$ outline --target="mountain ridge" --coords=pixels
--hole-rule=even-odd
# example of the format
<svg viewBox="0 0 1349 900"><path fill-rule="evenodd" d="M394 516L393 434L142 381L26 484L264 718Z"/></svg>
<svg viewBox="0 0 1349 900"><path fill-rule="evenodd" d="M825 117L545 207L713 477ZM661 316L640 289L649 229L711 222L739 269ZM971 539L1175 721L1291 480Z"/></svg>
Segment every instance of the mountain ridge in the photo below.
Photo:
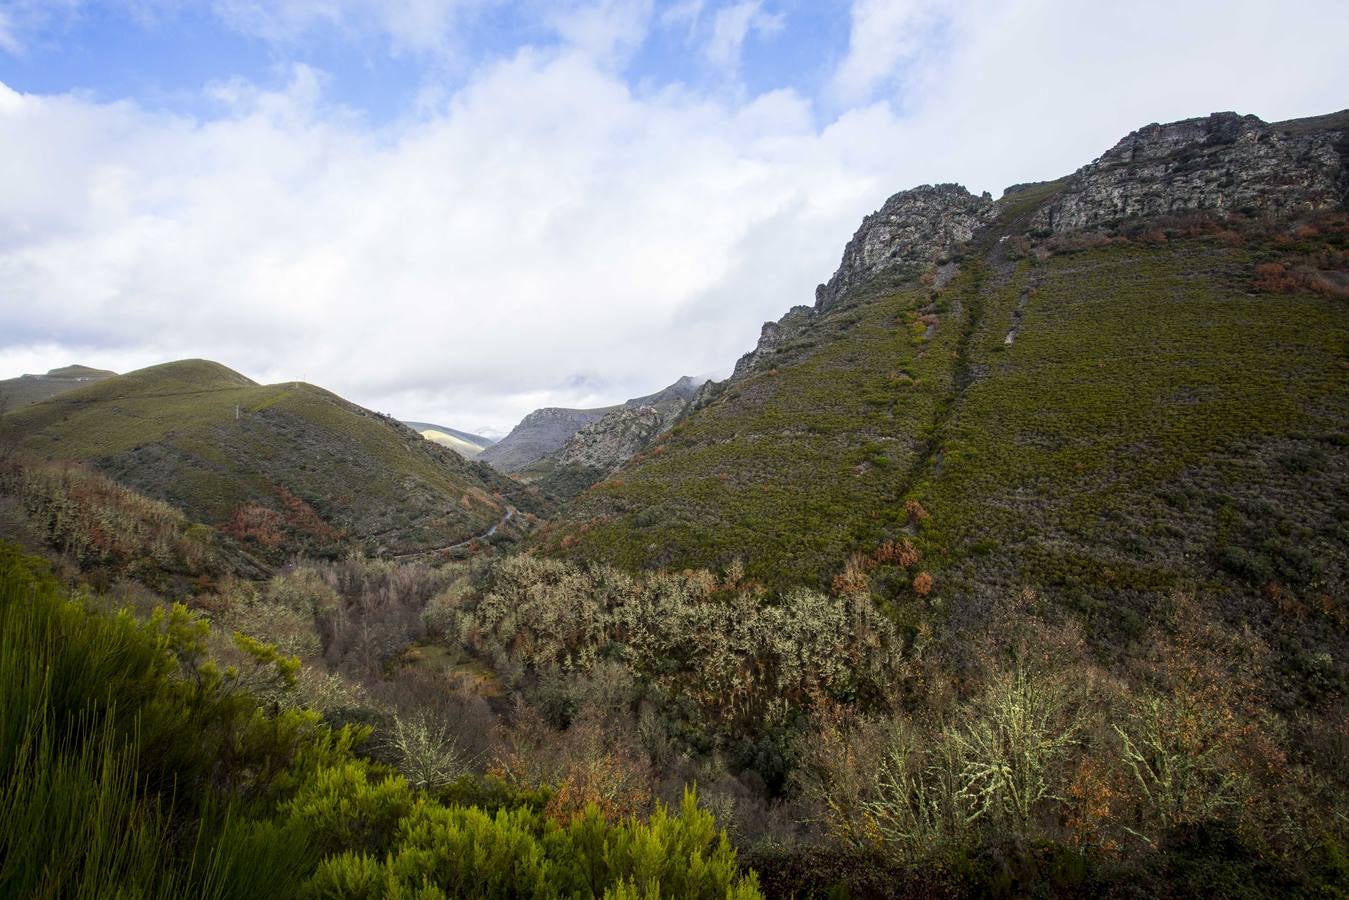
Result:
<svg viewBox="0 0 1349 900"><path fill-rule="evenodd" d="M38 402L66 391L116 375L116 372L75 364L52 369L44 374L25 374L14 378L0 380L0 400L12 409Z"/></svg>
<svg viewBox="0 0 1349 900"><path fill-rule="evenodd" d="M561 497L569 497L595 481L650 444L652 440L669 427L697 393L703 381L691 376L683 376L659 391L606 407L586 409L542 408L527 414L507 436L479 457L505 473L534 482Z"/></svg>
<svg viewBox="0 0 1349 900"><path fill-rule="evenodd" d="M297 381L263 386L220 364L204 360L185 360L154 366L92 384L4 416L5 425L17 433L19 450L37 457L78 459L152 498L167 501L198 520L260 544L272 554L296 546L327 555L353 544L373 553L407 553L470 538L500 521L511 504L530 512L542 509L540 496L483 465L466 461L386 416L365 409L319 387Z"/></svg>
<svg viewBox="0 0 1349 900"><path fill-rule="evenodd" d="M474 459L485 449L497 442L493 439L432 423L403 420L402 423L416 431L424 438L456 451L467 459Z"/></svg>
<svg viewBox="0 0 1349 900"><path fill-rule="evenodd" d="M729 380L708 386L654 454L639 456L584 494L534 540L549 554L614 562L633 569L727 565L740 557L751 576L773 583L830 587L831 575L880 566L870 581L877 600L920 620L956 597L991 610L997 598L1028 583L1071 608L1114 609L1102 633L1128 632L1167 588L1191 580L1224 585L1252 609L1271 580L1302 597L1344 582L1346 562L1335 550L1335 513L1321 497L1345 496L1349 462L1335 436L1349 419L1339 345L1349 332L1344 305L1346 229L1343 192L1329 208L1322 188L1339 180L1349 155L1344 113L1276 126L1226 114L1137 130L1071 177L1012 189L996 202L948 185L899 192L863 222L813 307L797 306L765 331ZM1129 504L1153 516L1132 531L1152 535L1148 546L1123 546L1092 519L1131 516ZM1269 445L1289 459L1322 459L1319 479L1300 481L1259 448ZM1084 209L1097 194L1110 201L1072 230L1076 214L1051 221L1046 209ZM871 562L907 541L920 561L900 568ZM1299 541L1318 548L1326 562L1313 565L1290 550ZM1228 460L1246 460L1226 492L1216 489ZM1261 525L1255 504L1263 492L1282 498ZM1189 533L1178 533L1174 504L1193 504ZM1174 497L1173 478L1188 486L1194 499ZM1271 154L1292 172L1271 175ZM1295 526L1297 508L1315 511ZM968 241L954 241L975 218Z"/></svg>

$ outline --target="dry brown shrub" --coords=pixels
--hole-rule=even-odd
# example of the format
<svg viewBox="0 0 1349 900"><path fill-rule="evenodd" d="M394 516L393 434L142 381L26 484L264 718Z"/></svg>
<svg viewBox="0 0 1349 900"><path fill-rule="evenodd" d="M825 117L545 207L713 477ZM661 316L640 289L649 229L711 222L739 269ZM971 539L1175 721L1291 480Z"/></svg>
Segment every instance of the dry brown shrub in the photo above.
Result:
<svg viewBox="0 0 1349 900"><path fill-rule="evenodd" d="M927 571L918 573L913 580L913 587L916 594L920 597L927 597L932 591L934 584L934 579Z"/></svg>
<svg viewBox="0 0 1349 900"><path fill-rule="evenodd" d="M504 730L502 744L488 771L514 785L528 789L548 788L554 792L544 812L553 820L566 824L582 813L593 804L608 822L643 814L652 802L652 771L639 745L628 735L593 713L584 714L564 732L552 730L537 711L528 706L518 709L514 725Z"/></svg>
<svg viewBox="0 0 1349 900"><path fill-rule="evenodd" d="M832 590L835 595L840 597L866 594L870 589L870 583L866 571L865 558L855 555L849 559L845 565L844 571L834 577L832 584Z"/></svg>
<svg viewBox="0 0 1349 900"><path fill-rule="evenodd" d="M1118 848L1118 842L1112 837L1114 822L1121 793L1118 769L1091 756L1085 756L1079 762L1064 799L1064 823L1069 832L1071 843L1080 849L1110 853Z"/></svg>
<svg viewBox="0 0 1349 900"><path fill-rule="evenodd" d="M877 776L891 743L891 724L884 719L863 718L850 708L825 700L817 707L813 726L800 738L801 760L792 778L808 821L821 827L829 838L849 847L862 848L874 845L877 838L864 806L876 796Z"/></svg>
<svg viewBox="0 0 1349 900"><path fill-rule="evenodd" d="M905 509L908 519L911 524L915 524L923 520L930 518L930 515L917 499L910 499L905 502Z"/></svg>
<svg viewBox="0 0 1349 900"><path fill-rule="evenodd" d="M893 541L886 541L874 552L873 557L876 563L896 565L907 569L921 561L921 553L909 539L905 538L898 544Z"/></svg>
<svg viewBox="0 0 1349 900"><path fill-rule="evenodd" d="M236 506L229 520L220 530L239 541L252 540L264 547L272 548L280 545L284 540L284 518L278 513L251 501L247 501Z"/></svg>

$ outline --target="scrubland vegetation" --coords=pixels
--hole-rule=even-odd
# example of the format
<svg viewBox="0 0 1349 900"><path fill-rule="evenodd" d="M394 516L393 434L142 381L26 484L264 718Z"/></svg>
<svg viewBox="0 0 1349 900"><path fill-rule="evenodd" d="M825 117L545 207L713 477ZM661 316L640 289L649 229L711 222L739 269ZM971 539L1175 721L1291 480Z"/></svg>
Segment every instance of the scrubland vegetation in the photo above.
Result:
<svg viewBox="0 0 1349 900"><path fill-rule="evenodd" d="M1277 223L1196 214L1074 235L1015 234L997 241L998 229L962 257L949 283L932 271L891 273L852 295L641 456L589 491L514 556L471 548L420 554L446 522L376 513L368 541L351 541L341 520L299 497L332 474L305 471L201 522L107 475L110 457L163 487L151 456L220 450L138 442L91 395L65 410L76 425L32 410L0 421L0 896L437 897L1349 896L1349 336L1344 297L1348 221L1341 213ZM270 428L309 439L307 422L351 411L308 390L217 383L215 401L240 393ZM122 441L95 469L32 456L33 443ZM548 499L469 490L453 499L465 515L494 521L508 496L546 512ZM998 226L1008 233L1061 184L1033 186L1014 195ZM352 461L341 481L395 456ZM39 436L16 442L14 428L42 420ZM416 491L419 510L445 499Z"/></svg>
<svg viewBox="0 0 1349 900"><path fill-rule="evenodd" d="M97 598L68 594L36 560L0 547L0 731L0 894L29 897L234 897L666 896L759 897L753 876L740 873L732 847L690 791L673 812L657 804L649 817L607 818L592 804L565 818L544 813L548 793L522 791L498 779L415 786L390 767L357 754L370 728L326 725L317 713L262 705L255 691L288 692L300 662L236 633L237 662L226 667L212 658L210 626L181 605L142 620L101 610Z"/></svg>
<svg viewBox="0 0 1349 900"><path fill-rule="evenodd" d="M899 542L825 591L768 591L737 567L635 576L612 568L520 556L432 567L372 560L298 561L266 581L225 576L176 607L126 580L110 584L115 601L62 587L36 560L5 550L5 659L30 668L6 673L7 702L6 820L4 881L40 896L66 896L44 871L76 873L68 883L132 886L148 895L398 897L432 885L446 896L576 895L653 896L652 877L666 896L787 896L1100 894L1334 894L1348 879L1344 691L1329 683L1320 703L1278 712L1269 673L1271 650L1250 628L1228 626L1192 594L1176 591L1141 642L1149 650L1122 666L1103 666L1078 621L1028 588L1009 598L989 627L953 646L925 624L905 629L872 602L869 571L922 564L912 543Z"/></svg>

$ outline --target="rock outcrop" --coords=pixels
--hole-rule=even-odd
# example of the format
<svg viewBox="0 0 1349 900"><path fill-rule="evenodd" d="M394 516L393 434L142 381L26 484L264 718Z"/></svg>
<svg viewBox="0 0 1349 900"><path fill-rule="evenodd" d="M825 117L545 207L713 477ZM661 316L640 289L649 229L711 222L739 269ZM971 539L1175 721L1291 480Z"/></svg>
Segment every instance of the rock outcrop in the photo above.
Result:
<svg viewBox="0 0 1349 900"><path fill-rule="evenodd" d="M588 409L544 408L528 414L505 438L482 451L476 459L489 464L499 471L510 473L517 472L557 451L582 428L602 418L613 408Z"/></svg>
<svg viewBox="0 0 1349 900"><path fill-rule="evenodd" d="M650 395L631 399L618 406L590 409L544 408L529 414L501 441L483 451L477 458L502 471L515 474L533 466L532 478L551 466L579 467L599 474L580 479L572 478L568 483L598 480L641 450L671 425L697 393L704 382L685 375L665 388Z"/></svg>
<svg viewBox="0 0 1349 900"><path fill-rule="evenodd" d="M1092 163L1081 168L1028 218L1029 231L1043 235L1093 229L1131 219L1146 219L1197 210L1279 217L1292 213L1343 206L1349 198L1349 110L1325 116L1268 124L1258 118L1229 112L1137 129ZM958 184L925 185L892 195L878 211L866 217L844 251L841 264L827 283L817 286L815 307L795 306L780 321L764 323L757 346L738 361L732 381L762 366L779 350L805 335L819 317L834 308L853 290L879 276L938 268L938 287L957 270L949 261L982 227L994 222L1008 199L1038 184L1013 185L996 204L987 193L977 197ZM695 405L710 402L717 388L708 387Z"/></svg>
<svg viewBox="0 0 1349 900"><path fill-rule="evenodd" d="M744 355L736 362L732 378L737 378L754 369L758 363L805 333L816 316L816 310L808 306L796 306L791 309L777 322L766 322L762 327L760 337L755 349Z"/></svg>
<svg viewBox="0 0 1349 900"><path fill-rule="evenodd" d="M564 466L583 466L607 474L615 470L630 458L648 447L661 434L670 428L697 394L703 382L685 375L668 387L651 395L630 400L580 430L570 438L557 455L557 463Z"/></svg>
<svg viewBox="0 0 1349 900"><path fill-rule="evenodd" d="M1098 159L1076 171L1059 194L1035 213L1030 225L1042 233L1063 233L1099 227L1124 220L1149 218L1197 210L1281 216L1297 211L1334 207L1344 202L1349 184L1349 117L1346 113L1270 125L1256 117L1224 112L1163 125L1151 124L1129 134Z"/></svg>
<svg viewBox="0 0 1349 900"><path fill-rule="evenodd" d="M850 291L877 276L906 269L919 270L946 263L953 253L996 215L996 205L987 193L977 197L958 184L925 185L892 195L878 211L866 217L845 248L840 266L827 283L817 286L815 306L795 306L778 321L764 323L756 348L740 358L735 367L733 381L756 368L761 362L806 333L817 316L835 307Z"/></svg>
<svg viewBox="0 0 1349 900"><path fill-rule="evenodd" d="M995 204L987 193L977 197L958 184L924 185L895 194L876 212L866 217L861 226L846 246L840 266L828 282L817 287L815 309L826 311L858 285L886 272L906 267L926 268L946 261L959 246L969 241L977 229L991 221L996 213Z"/></svg>
<svg viewBox="0 0 1349 900"><path fill-rule="evenodd" d="M633 408L624 407L610 413L600 420L578 431L560 451L557 458L560 465L583 466L608 472L620 465L649 445L666 428L666 420L655 407L641 406Z"/></svg>

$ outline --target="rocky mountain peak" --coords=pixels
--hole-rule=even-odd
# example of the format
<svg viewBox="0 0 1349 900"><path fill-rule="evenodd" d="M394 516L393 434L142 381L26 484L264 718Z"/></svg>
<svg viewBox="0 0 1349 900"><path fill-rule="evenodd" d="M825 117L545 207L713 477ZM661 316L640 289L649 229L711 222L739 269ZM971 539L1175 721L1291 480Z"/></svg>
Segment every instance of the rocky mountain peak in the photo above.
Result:
<svg viewBox="0 0 1349 900"><path fill-rule="evenodd" d="M516 472L555 451L584 426L602 418L611 408L592 409L541 408L526 415L504 439L482 451L477 458L504 472Z"/></svg>
<svg viewBox="0 0 1349 900"><path fill-rule="evenodd" d="M1031 225L1040 232L1061 233L1093 228L1128 219L1147 218L1195 210L1279 216L1298 210L1333 207L1343 203L1349 187L1349 115L1343 113L1311 120L1269 124L1252 115L1221 112L1204 117L1144 126L1123 138L1107 152L1072 175L1059 195L1036 212Z"/></svg>
<svg viewBox="0 0 1349 900"><path fill-rule="evenodd" d="M674 403L685 403L694 397L703 383L704 379L697 379L691 376L682 376L676 382L653 394L628 400L622 406L629 408L645 406L661 407Z"/></svg>
<svg viewBox="0 0 1349 900"><path fill-rule="evenodd" d="M921 186L892 195L878 211L866 217L845 248L841 264L829 281L816 288L816 310L823 311L835 304L852 288L884 272L909 266L925 267L944 261L960 245L970 240L977 228L991 221L996 207L988 193L976 196L957 183Z"/></svg>

